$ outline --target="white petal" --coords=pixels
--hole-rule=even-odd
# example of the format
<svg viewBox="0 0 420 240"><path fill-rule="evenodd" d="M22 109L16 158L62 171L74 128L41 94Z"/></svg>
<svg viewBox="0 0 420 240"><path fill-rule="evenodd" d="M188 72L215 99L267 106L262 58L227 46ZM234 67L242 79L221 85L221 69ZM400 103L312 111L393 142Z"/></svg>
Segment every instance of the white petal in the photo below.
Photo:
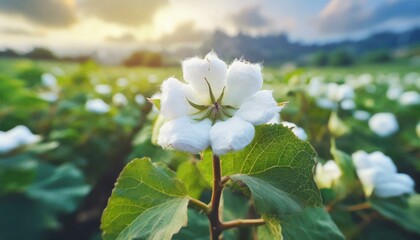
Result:
<svg viewBox="0 0 420 240"><path fill-rule="evenodd" d="M235 114L235 115L250 123L254 125L258 125L266 123L276 116L277 113L280 112L281 108L277 106L277 104L272 95L272 91L264 90L259 91L250 97L245 100L240 106L239 110Z"/></svg>
<svg viewBox="0 0 420 240"><path fill-rule="evenodd" d="M369 161L371 161L373 165L374 168L380 169L387 172L392 173L396 173L397 171L397 169L394 163L390 157L388 156L387 156L381 152L377 151L375 151L369 155Z"/></svg>
<svg viewBox="0 0 420 240"><path fill-rule="evenodd" d="M188 152L193 153L197 153L207 148L210 144L209 138L209 134L211 126L211 121L207 119L199 122L193 120L187 117L184 117L171 120L162 125L159 132L158 140L158 144L165 148Z"/></svg>
<svg viewBox="0 0 420 240"><path fill-rule="evenodd" d="M355 166L357 170L361 170L370 168L372 167L372 163L369 160L369 154L368 154L364 151L360 150L352 154L352 159Z"/></svg>
<svg viewBox="0 0 420 240"><path fill-rule="evenodd" d="M405 174L392 174L394 175L385 177L381 176L382 182L378 182L375 187L374 194L380 197L388 197L399 196L406 193L411 194L409 193L414 193L414 183L413 179L409 176Z"/></svg>
<svg viewBox="0 0 420 240"><path fill-rule="evenodd" d="M19 143L12 137L8 133L0 132L0 154L9 152L19 147Z"/></svg>
<svg viewBox="0 0 420 240"><path fill-rule="evenodd" d="M357 174L359 179L363 186L363 189L367 197L369 197L372 193L372 192L375 187L375 179L378 174L377 170L373 169L363 169L361 170L357 170Z"/></svg>
<svg viewBox="0 0 420 240"><path fill-rule="evenodd" d="M230 66L227 73L226 82L226 88L225 95L223 100L223 104L228 104L237 107L247 98L251 96L255 93L260 90L263 84L263 80L261 70L261 66L257 64L252 64L246 63L242 61L234 61Z"/></svg>
<svg viewBox="0 0 420 240"><path fill-rule="evenodd" d="M227 67L226 63L218 58L214 52L210 52L204 59L197 58L197 57L188 59L182 62L182 65L184 80L188 82L195 91L206 100L210 100L210 97L207 83L206 83L205 79L207 79L211 86L216 99L220 96L225 85L226 74L227 72Z"/></svg>
<svg viewBox="0 0 420 240"><path fill-rule="evenodd" d="M243 120L238 117L233 117L225 121L219 121L211 128L210 132L210 136L211 146L214 153L220 155L226 154L227 152L240 150L242 149L252 142L255 132L254 126L248 122Z"/></svg>
<svg viewBox="0 0 420 240"><path fill-rule="evenodd" d="M87 101L85 105L86 110L90 112L101 114L108 112L110 109L110 107L101 99L91 99Z"/></svg>
<svg viewBox="0 0 420 240"><path fill-rule="evenodd" d="M168 120L175 119L187 115L189 107L188 106L187 97L188 93L187 92L188 86L182 83L174 78L169 78L163 82L161 90L162 94L161 99L161 107L160 111L163 116Z"/></svg>
<svg viewBox="0 0 420 240"><path fill-rule="evenodd" d="M295 124L290 122L284 121L282 121L281 124L286 127L291 129L291 130L295 135L295 136L304 141L306 141L308 136L307 135L304 129L299 127Z"/></svg>

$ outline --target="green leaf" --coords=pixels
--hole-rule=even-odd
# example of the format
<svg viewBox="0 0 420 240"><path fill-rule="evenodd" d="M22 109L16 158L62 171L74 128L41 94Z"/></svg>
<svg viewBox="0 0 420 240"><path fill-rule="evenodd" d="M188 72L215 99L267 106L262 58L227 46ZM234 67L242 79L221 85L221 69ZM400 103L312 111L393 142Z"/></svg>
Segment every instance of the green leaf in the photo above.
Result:
<svg viewBox="0 0 420 240"><path fill-rule="evenodd" d="M161 107L161 99L153 98L147 98L148 101L152 104L160 111Z"/></svg>
<svg viewBox="0 0 420 240"><path fill-rule="evenodd" d="M188 209L188 217L189 221L187 226L182 228L179 232L173 236L173 240L185 240L189 239L200 240L208 240L210 236L209 233L209 222L207 217L205 213L197 211L196 209L190 208L192 209Z"/></svg>
<svg viewBox="0 0 420 240"><path fill-rule="evenodd" d="M289 214L297 213L301 210L301 206L298 199L293 199L293 196L277 188L270 184L266 181L264 181L259 178L246 175L242 174L231 175L231 179L235 181L240 181L246 184L252 192L252 196L254 200L256 209L260 212L266 215L272 215L283 218Z"/></svg>
<svg viewBox="0 0 420 240"><path fill-rule="evenodd" d="M180 180L176 178L176 174L163 164L157 163L152 164L149 158L132 160L122 171L103 214L101 224L104 239L141 239L160 240L171 239L172 235L178 232L181 227L187 223L187 208L189 199L185 185Z"/></svg>
<svg viewBox="0 0 420 240"><path fill-rule="evenodd" d="M334 182L334 189L336 193L336 199L343 199L347 196L356 188L360 186L356 176L354 167L352 161L351 157L346 153L336 149L334 141L333 140L331 149L331 153L335 161L340 169L342 174L338 180Z"/></svg>
<svg viewBox="0 0 420 240"><path fill-rule="evenodd" d="M210 189L210 187L204 179L197 167L196 163L192 161L184 161L183 163L179 165L177 171L177 175L185 184L187 188L189 196L193 197L194 198L198 198L200 197L203 190L207 188Z"/></svg>
<svg viewBox="0 0 420 240"><path fill-rule="evenodd" d="M37 180L27 189L26 194L29 197L40 202L44 203L50 207L58 211L70 212L77 208L79 201L89 192L90 188L85 182L82 172L74 166L70 164L65 164L58 167L55 167L43 164L39 166Z"/></svg>
<svg viewBox="0 0 420 240"><path fill-rule="evenodd" d="M416 195L411 195L408 199L403 196L399 197L387 198L371 197L370 201L372 208L376 210L383 216L392 220L406 229L413 232L420 234L420 194L414 194Z"/></svg>
<svg viewBox="0 0 420 240"><path fill-rule="evenodd" d="M308 143L297 138L288 128L281 125L265 125L256 127L256 133L253 142L242 151L229 154L221 157L223 175L232 175L233 179L244 181L253 193L258 193L258 196L253 196L257 209L264 214L274 214L279 217L285 213L293 212L298 209L299 205L303 207L322 206L322 201L318 189L313 179L313 170L315 163L314 158L316 154L315 150ZM265 199L270 199L270 203L274 206L265 206ZM278 199L272 196L273 192L277 195ZM257 189L263 186L265 191ZM295 204L290 202L295 200Z"/></svg>
<svg viewBox="0 0 420 240"><path fill-rule="evenodd" d="M12 192L21 192L25 190L34 180L36 175L37 161L30 159L27 155L23 155L25 156L13 157L6 159L0 159L0 195L6 194Z"/></svg>
<svg viewBox="0 0 420 240"><path fill-rule="evenodd" d="M314 208L306 208L302 213L292 216L281 223L282 227L282 235L285 240L303 239L308 240L333 239L335 240L344 239L344 237L329 215L324 208L320 207Z"/></svg>

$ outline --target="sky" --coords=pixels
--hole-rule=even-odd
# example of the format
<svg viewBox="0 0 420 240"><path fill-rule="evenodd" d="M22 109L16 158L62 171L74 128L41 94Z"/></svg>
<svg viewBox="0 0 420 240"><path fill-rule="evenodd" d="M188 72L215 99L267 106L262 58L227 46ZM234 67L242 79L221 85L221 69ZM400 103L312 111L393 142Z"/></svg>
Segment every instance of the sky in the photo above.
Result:
<svg viewBox="0 0 420 240"><path fill-rule="evenodd" d="M387 30L394 31L403 31L420 25L420 0L266 0L95 0L0 0L0 48L11 48L21 51L27 51L35 46L48 47L59 55L68 56L89 53L102 49L117 49L122 52L128 52L135 48L146 48L158 50L183 46L198 46L216 30L221 30L233 36L240 32L255 36L260 35L286 33L291 40L309 43L317 42L321 43L347 39L362 38L374 32Z"/></svg>

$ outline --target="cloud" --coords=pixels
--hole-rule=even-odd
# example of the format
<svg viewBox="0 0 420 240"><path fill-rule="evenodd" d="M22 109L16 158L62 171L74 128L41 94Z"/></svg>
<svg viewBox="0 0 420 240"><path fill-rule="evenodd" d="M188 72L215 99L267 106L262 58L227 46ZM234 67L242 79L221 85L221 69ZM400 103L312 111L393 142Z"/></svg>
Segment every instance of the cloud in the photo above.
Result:
<svg viewBox="0 0 420 240"><path fill-rule="evenodd" d="M42 36L45 35L41 32L28 30L29 29L10 27L6 27L4 28L0 28L0 33L3 34L17 36Z"/></svg>
<svg viewBox="0 0 420 240"><path fill-rule="evenodd" d="M317 27L320 32L327 33L341 33L353 31L363 30L376 27L387 21L395 20L408 19L419 17L420 9L420 1L416 0L393 0L383 2L382 4L376 7L368 7L366 1L362 0L354 0L350 1L346 0L331 0L329 3L320 14L317 20Z"/></svg>
<svg viewBox="0 0 420 240"><path fill-rule="evenodd" d="M262 14L260 5L254 5L243 8L237 12L230 16L228 20L232 23L240 30L254 29L264 27L268 27L266 26L270 25L270 21L267 17Z"/></svg>
<svg viewBox="0 0 420 240"><path fill-rule="evenodd" d="M105 40L109 42L120 43L131 43L136 42L138 41L136 37L132 33L128 33L128 32L118 36L107 36Z"/></svg>
<svg viewBox="0 0 420 240"><path fill-rule="evenodd" d="M123 25L137 26L138 25L146 24L152 21L155 14L161 7L166 6L169 0L101 0L80 0L76 3L82 12L87 15L94 16L108 22L117 23Z"/></svg>
<svg viewBox="0 0 420 240"><path fill-rule="evenodd" d="M162 44L169 44L190 43L201 42L205 40L210 34L210 32L196 28L194 22L190 21L177 26L175 30L172 32L164 35L159 38L158 42Z"/></svg>
<svg viewBox="0 0 420 240"><path fill-rule="evenodd" d="M0 0L0 12L6 14L12 15L16 15L24 18L32 22L37 24L42 25L53 27L63 27L68 26L72 24L76 21L75 13L73 8L67 1L57 0Z"/></svg>

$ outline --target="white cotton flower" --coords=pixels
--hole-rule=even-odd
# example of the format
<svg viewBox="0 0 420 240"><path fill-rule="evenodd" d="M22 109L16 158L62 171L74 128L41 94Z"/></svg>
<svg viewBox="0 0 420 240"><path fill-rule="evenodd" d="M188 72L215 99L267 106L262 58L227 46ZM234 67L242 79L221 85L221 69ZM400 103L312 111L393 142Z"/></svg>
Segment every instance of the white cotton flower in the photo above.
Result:
<svg viewBox="0 0 420 240"><path fill-rule="evenodd" d="M356 105L353 99L347 99L343 100L340 104L341 108L345 110L351 110L355 109Z"/></svg>
<svg viewBox="0 0 420 240"><path fill-rule="evenodd" d="M390 113L376 113L370 118L368 123L371 130L376 134L381 137L386 137L391 135L398 131L399 127L397 120L394 114Z"/></svg>
<svg viewBox="0 0 420 240"><path fill-rule="evenodd" d="M87 101L85 105L86 110L90 112L97 113L101 114L106 113L110 110L110 107L101 99L91 99Z"/></svg>
<svg viewBox="0 0 420 240"><path fill-rule="evenodd" d="M50 73L44 73L43 75L42 73L41 79L43 86L44 86L51 89L57 87L57 80L55 76Z"/></svg>
<svg viewBox="0 0 420 240"><path fill-rule="evenodd" d="M51 91L49 92L43 92L39 93L38 97L46 101L51 103L57 101L58 97L58 93Z"/></svg>
<svg viewBox="0 0 420 240"><path fill-rule="evenodd" d="M158 81L158 77L154 74L149 74L147 80L148 78L148 82L154 84L152 83L157 83Z"/></svg>
<svg viewBox="0 0 420 240"><path fill-rule="evenodd" d="M419 105L420 103L420 95L418 92L414 91L407 91L402 94L399 99L399 103L404 106L417 105Z"/></svg>
<svg viewBox="0 0 420 240"><path fill-rule="evenodd" d="M390 84L386 93L387 98L390 100L394 100L399 99L404 90L402 86L399 84Z"/></svg>
<svg viewBox="0 0 420 240"><path fill-rule="evenodd" d="M312 77L308 85L307 90L308 94L313 97L317 97L321 95L322 94L323 86L323 82L321 78L319 77Z"/></svg>
<svg viewBox="0 0 420 240"><path fill-rule="evenodd" d="M266 123L268 124L280 124L280 113L278 113L268 122Z"/></svg>
<svg viewBox="0 0 420 240"><path fill-rule="evenodd" d="M228 67L225 62L219 59L215 53L211 52L203 59L195 57L182 62L183 74L186 84L174 78L169 78L162 83L161 92L161 104L160 113L165 120L158 137L158 144L165 148L169 148L193 153L197 153L204 150L210 146L215 154L225 154L230 151L236 151L244 148L252 141L255 131L254 126L269 122L281 109L273 98L271 91L261 90L263 81L260 65L245 62L237 60Z"/></svg>
<svg viewBox="0 0 420 240"><path fill-rule="evenodd" d="M118 78L117 81L117 85L120 87L124 87L128 85L128 80L126 78L120 77L122 78Z"/></svg>
<svg viewBox="0 0 420 240"><path fill-rule="evenodd" d="M112 91L112 89L110 85L104 84L99 84L95 86L95 92L99 93L97 94L107 95L111 93Z"/></svg>
<svg viewBox="0 0 420 240"><path fill-rule="evenodd" d="M337 85L339 84L334 83L331 83L327 84L327 98L332 101L337 102L339 102L345 99L353 99L355 94L354 95L354 91L353 87L347 84Z"/></svg>
<svg viewBox="0 0 420 240"><path fill-rule="evenodd" d="M290 128L295 135L300 139L306 141L307 139L307 135L303 128L298 127L296 124L290 122L284 121L282 121L281 124L286 127Z"/></svg>
<svg viewBox="0 0 420 240"><path fill-rule="evenodd" d="M370 154L363 151L358 151L352 154L352 159L355 166L357 174L363 186L364 191L367 197L371 196L373 194L377 196L385 198L399 196L403 194L409 194L414 193L414 180L406 174L397 173L397 169L391 158L378 151Z"/></svg>
<svg viewBox="0 0 420 240"><path fill-rule="evenodd" d="M319 188L331 188L335 180L336 181L342 174L342 173L335 161L331 160L329 160L323 165L319 163L317 164L316 169L315 180Z"/></svg>
<svg viewBox="0 0 420 240"><path fill-rule="evenodd" d="M116 93L118 94L114 94L112 100L114 105L119 106L123 106L127 105L128 101L126 97L124 97L126 96L120 93Z"/></svg>
<svg viewBox="0 0 420 240"><path fill-rule="evenodd" d="M135 96L135 102L139 105L141 106L145 104L146 103L146 99L142 94L138 94L136 95Z"/></svg>
<svg viewBox="0 0 420 240"><path fill-rule="evenodd" d="M329 109L330 110L334 109L338 106L337 105L334 101L329 100L331 99L325 98L320 98L316 99L316 105L321 108L325 109Z"/></svg>
<svg viewBox="0 0 420 240"><path fill-rule="evenodd" d="M353 112L353 117L357 120L361 121L365 121L369 119L371 115L369 112L362 110L357 110Z"/></svg>
<svg viewBox="0 0 420 240"><path fill-rule="evenodd" d="M41 138L40 136L36 135L35 135L25 126L19 125L10 130L6 132L4 132L0 131L0 153L7 153L11 151L21 147L22 146L29 145L38 142Z"/></svg>

